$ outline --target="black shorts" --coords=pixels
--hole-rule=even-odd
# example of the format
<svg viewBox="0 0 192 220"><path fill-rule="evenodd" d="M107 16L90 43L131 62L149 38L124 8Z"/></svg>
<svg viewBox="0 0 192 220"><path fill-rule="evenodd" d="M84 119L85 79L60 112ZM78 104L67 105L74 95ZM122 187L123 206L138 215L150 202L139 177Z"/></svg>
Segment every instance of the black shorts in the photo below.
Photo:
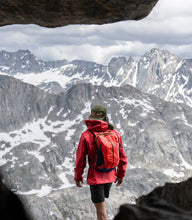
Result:
<svg viewBox="0 0 192 220"><path fill-rule="evenodd" d="M105 201L105 198L108 198L109 196L110 189L112 185L112 183L106 183L106 184L90 185L91 197L92 202L95 203L100 203Z"/></svg>

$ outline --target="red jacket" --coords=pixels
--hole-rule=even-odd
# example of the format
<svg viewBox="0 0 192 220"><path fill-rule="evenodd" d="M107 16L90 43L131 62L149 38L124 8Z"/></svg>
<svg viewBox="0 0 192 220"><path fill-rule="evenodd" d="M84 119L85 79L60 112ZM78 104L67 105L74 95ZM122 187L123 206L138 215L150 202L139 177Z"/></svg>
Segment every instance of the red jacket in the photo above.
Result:
<svg viewBox="0 0 192 220"><path fill-rule="evenodd" d="M94 164L96 151L96 147L93 144L94 140L94 136L93 135L89 130L89 129L95 131L104 131L108 129L108 125L106 122L97 120L85 120L85 122L88 128L88 130L84 131L81 136L76 154L76 160L75 175L74 179L77 183L78 182L83 180L82 174L83 176L85 165L86 167L86 156L88 153L89 171L88 169L87 183L90 185L102 184L107 183L111 183L115 181L116 177L122 178L123 179L125 175L127 163L127 160L125 152L123 148L121 135L120 135L118 131L114 130L113 130L117 135L120 141L120 161L116 171L116 169L114 169L108 172L101 172L94 168Z"/></svg>

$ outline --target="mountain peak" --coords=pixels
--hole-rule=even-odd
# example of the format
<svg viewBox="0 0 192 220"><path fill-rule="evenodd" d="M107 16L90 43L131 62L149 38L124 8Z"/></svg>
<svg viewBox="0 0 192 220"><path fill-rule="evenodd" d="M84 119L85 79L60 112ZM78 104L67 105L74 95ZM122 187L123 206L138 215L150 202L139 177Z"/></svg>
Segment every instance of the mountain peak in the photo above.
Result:
<svg viewBox="0 0 192 220"><path fill-rule="evenodd" d="M4 50L3 50L1 51L0 52L0 71L11 75L15 75L19 73L21 74L22 73L26 74L31 73L40 73L49 69L53 68L60 67L66 64L67 62L66 60L52 61L46 61L48 62L39 59L33 54L28 50L20 50L13 52L8 52Z"/></svg>
<svg viewBox="0 0 192 220"><path fill-rule="evenodd" d="M112 59L110 60L108 65L115 64L119 64L127 62L126 58L124 57L112 57L114 58L110 58Z"/></svg>
<svg viewBox="0 0 192 220"><path fill-rule="evenodd" d="M73 85L79 83L91 83L95 85L116 86L123 86L127 84L134 86L141 91L149 93L168 101L181 102L186 104L192 106L192 100L191 102L192 93L190 89L192 80L192 62L189 60L184 60L166 50L161 50L157 48L153 48L147 52L136 62L131 56L127 61L126 57L113 57L106 66L92 62L80 60L74 60L70 62L64 60L62 61L50 61L46 62L38 59L28 50L21 50L13 52L0 51L0 71L12 75L24 81L32 84L52 93L56 93L69 88ZM42 73L39 78L34 75ZM30 78L28 77L27 73L30 73Z"/></svg>
<svg viewBox="0 0 192 220"><path fill-rule="evenodd" d="M133 57L131 55L128 60L128 63L131 63L135 61Z"/></svg>

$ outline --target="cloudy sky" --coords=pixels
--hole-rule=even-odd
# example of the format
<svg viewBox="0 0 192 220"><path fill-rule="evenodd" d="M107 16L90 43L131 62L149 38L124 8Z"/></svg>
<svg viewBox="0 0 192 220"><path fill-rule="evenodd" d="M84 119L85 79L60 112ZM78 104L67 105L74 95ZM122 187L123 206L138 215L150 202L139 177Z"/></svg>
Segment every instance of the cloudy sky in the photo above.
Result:
<svg viewBox="0 0 192 220"><path fill-rule="evenodd" d="M65 59L69 60L78 59L97 62L98 63L107 64L112 57L124 56L127 57L132 56L136 58L140 57L147 51L153 48L165 49L183 58L192 58L192 0L159 0L159 1L152 11L146 18L139 21L127 21L110 24L100 25L71 25L52 29L40 27L36 25L13 25L0 27L0 50L15 51L21 49L28 49L39 58L45 60L52 60Z"/></svg>

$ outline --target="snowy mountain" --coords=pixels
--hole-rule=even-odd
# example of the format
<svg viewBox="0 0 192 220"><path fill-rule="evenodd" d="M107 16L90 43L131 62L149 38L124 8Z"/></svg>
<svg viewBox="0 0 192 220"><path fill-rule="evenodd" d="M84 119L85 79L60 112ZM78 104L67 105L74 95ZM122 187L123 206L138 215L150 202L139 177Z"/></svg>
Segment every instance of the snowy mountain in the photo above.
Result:
<svg viewBox="0 0 192 220"><path fill-rule="evenodd" d="M154 49L145 54L140 60L138 68L140 73L137 76L137 83L136 87L141 90L148 93L162 98L167 101L184 103L192 107L192 99L191 101L192 93L191 87L192 75L192 60L185 60L178 57L166 51L162 51Z"/></svg>
<svg viewBox="0 0 192 220"><path fill-rule="evenodd" d="M183 103L192 107L192 92L191 88L192 76L192 60L186 60L179 57L164 50L154 49L147 52L137 61L130 57L127 61L126 57L112 58L107 66L86 61L75 60L71 62L65 61L67 60L59 61L45 62L38 59L28 51L20 51L12 53L4 51L0 51L0 74L10 74L24 82L32 84L50 93L57 94L66 90L78 83L90 83L95 85L116 86L120 87L129 84L146 93L154 95L167 101Z"/></svg>
<svg viewBox="0 0 192 220"><path fill-rule="evenodd" d="M24 83L19 80L9 76L0 76L0 165L6 181L17 193L24 196L36 219L52 220L73 219L79 219L90 220L95 219L94 208L90 201L89 194L89 189L86 185L80 189L74 187L73 174L75 155L81 132L87 128L83 121L90 114L91 106L97 103L107 105L109 118L122 135L124 146L128 159L127 173L123 186L118 188L113 185L111 197L107 202L108 216L114 216L120 204L134 201L137 196L147 193L156 187L166 182L183 180L191 176L192 162L191 146L192 142L192 119L191 108L182 104L175 104L144 93L129 85L121 87L108 87L89 84L78 84L73 86L65 92L58 94L49 94L32 85Z"/></svg>
<svg viewBox="0 0 192 220"><path fill-rule="evenodd" d="M65 65L67 62L66 60L59 61L55 61L47 62L37 59L30 51L26 50L21 50L14 52L8 52L4 50L3 50L1 51L0 52L0 72L3 72L13 75L17 73L21 73L25 74L30 73L39 73L47 70L51 68L58 68L61 66Z"/></svg>

